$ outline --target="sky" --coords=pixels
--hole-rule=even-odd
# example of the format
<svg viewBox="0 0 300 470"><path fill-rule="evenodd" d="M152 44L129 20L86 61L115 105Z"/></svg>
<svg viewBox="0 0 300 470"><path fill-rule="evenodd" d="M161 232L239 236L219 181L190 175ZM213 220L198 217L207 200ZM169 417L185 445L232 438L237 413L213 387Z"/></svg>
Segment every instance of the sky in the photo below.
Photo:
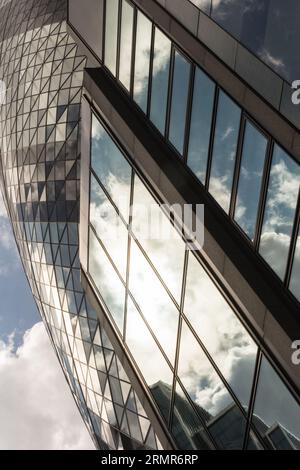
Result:
<svg viewBox="0 0 300 470"><path fill-rule="evenodd" d="M13 450L30 449L95 449L80 415L53 350L35 304L20 261L2 197L0 192L0 354L0 450L7 449Z"/></svg>

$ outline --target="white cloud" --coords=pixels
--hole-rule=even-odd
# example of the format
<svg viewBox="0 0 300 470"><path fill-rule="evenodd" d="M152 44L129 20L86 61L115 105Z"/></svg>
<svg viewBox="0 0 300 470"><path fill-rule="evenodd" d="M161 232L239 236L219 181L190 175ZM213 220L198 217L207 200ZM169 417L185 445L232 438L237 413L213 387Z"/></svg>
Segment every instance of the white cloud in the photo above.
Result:
<svg viewBox="0 0 300 470"><path fill-rule="evenodd" d="M95 449L74 402L49 340L43 324L39 322L24 334L24 343L14 352L13 336L11 336L6 343L0 341L0 449L10 449L14 450L29 449Z"/></svg>
<svg viewBox="0 0 300 470"><path fill-rule="evenodd" d="M7 213L4 203L3 198L0 190L0 217L7 217Z"/></svg>

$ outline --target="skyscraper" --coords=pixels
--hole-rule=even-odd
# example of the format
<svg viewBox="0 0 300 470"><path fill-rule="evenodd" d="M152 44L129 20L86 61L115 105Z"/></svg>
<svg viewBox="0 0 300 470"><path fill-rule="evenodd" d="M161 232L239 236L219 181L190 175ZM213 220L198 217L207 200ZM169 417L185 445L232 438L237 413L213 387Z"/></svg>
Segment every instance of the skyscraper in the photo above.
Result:
<svg viewBox="0 0 300 470"><path fill-rule="evenodd" d="M300 433L299 390L299 366L292 362L293 342L300 339L299 295L300 265L299 137L300 109L292 102L292 82L300 77L297 55L299 7L292 1L285 5L276 0L231 2L223 1L87 0L83 6L80 0L69 0L68 10L66 1L1 1L0 79L5 83L6 95L1 108L1 182L24 268L43 319L75 399L97 447L104 449L230 449L299 448ZM188 204L197 222L197 205L204 205L204 240L192 242L183 214ZM169 217L166 209L171 206L183 209ZM143 235L150 219L151 236ZM161 236L162 226L169 236Z"/></svg>

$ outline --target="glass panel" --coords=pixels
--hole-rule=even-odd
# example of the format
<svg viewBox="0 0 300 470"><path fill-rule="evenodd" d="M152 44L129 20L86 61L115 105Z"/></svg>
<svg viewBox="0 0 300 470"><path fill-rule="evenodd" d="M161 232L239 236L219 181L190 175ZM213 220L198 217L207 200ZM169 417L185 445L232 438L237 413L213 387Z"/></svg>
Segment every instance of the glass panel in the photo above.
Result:
<svg viewBox="0 0 300 470"><path fill-rule="evenodd" d="M189 0L198 7L207 14L209 15L210 14L211 4L211 0Z"/></svg>
<svg viewBox="0 0 300 470"><path fill-rule="evenodd" d="M118 10L119 0L111 0L106 3L106 7L105 30L105 57L104 62L106 66L111 72L114 75L116 75L117 46L118 20Z"/></svg>
<svg viewBox="0 0 300 470"><path fill-rule="evenodd" d="M182 239L170 222L169 218L165 215L160 207L139 178L135 175L134 190L134 194L132 228L134 234L140 242L144 249L165 283L179 304L180 301L185 251L185 245Z"/></svg>
<svg viewBox="0 0 300 470"><path fill-rule="evenodd" d="M119 77L119 79L123 85L127 88L128 92L130 90L131 74L132 49L133 33L133 23L134 11L133 7L128 4L125 0L123 0L122 5L121 26L120 49Z"/></svg>
<svg viewBox="0 0 300 470"><path fill-rule="evenodd" d="M212 195L226 212L229 211L233 178L236 154L239 131L241 111L239 107L226 95L222 92L220 92L219 100L213 152L211 172L209 186L209 190Z"/></svg>
<svg viewBox="0 0 300 470"><path fill-rule="evenodd" d="M90 210L90 221L93 225L97 234L98 238L100 238L120 273L125 281L126 277L127 252L128 238L128 233L124 224L111 204L100 186L93 175L91 174Z"/></svg>
<svg viewBox="0 0 300 470"><path fill-rule="evenodd" d="M185 298L184 307L184 312L204 345L244 407L247 408L249 402L256 359L257 347L228 304L195 257L190 254L189 257Z"/></svg>
<svg viewBox="0 0 300 470"><path fill-rule="evenodd" d="M117 205L126 221L128 221L129 217L130 194L131 188L131 176L132 172L131 167L112 139L95 116L93 114L92 121L92 147L91 164L93 169L101 182L112 198L116 205Z"/></svg>
<svg viewBox="0 0 300 470"><path fill-rule="evenodd" d="M164 416L168 416L170 400L171 399L172 373L167 363L139 313L129 297L127 308L126 335L126 342L130 351L134 358L154 396ZM163 393L165 388L168 393Z"/></svg>
<svg viewBox="0 0 300 470"><path fill-rule="evenodd" d="M255 54L276 72L285 79L290 82L299 76L300 71L298 46L300 39L300 35L298 26L300 21L300 6L298 2L290 1L282 2L282 0L259 0L255 1L249 0L230 1L226 0L213 0L212 17L217 23L231 34Z"/></svg>
<svg viewBox="0 0 300 470"><path fill-rule="evenodd" d="M266 153L267 147L267 139L253 126L248 121L246 124L241 164L235 213L235 220L241 227L251 240L253 240L255 233L258 207L260 195L262 178Z"/></svg>
<svg viewBox="0 0 300 470"><path fill-rule="evenodd" d="M174 406L172 426L172 433L179 449L186 450L208 450L214 448L211 443L201 422L178 383L176 386Z"/></svg>
<svg viewBox="0 0 300 470"><path fill-rule="evenodd" d="M300 169L298 164L293 160L279 147L275 145L269 183L265 212L259 251L262 256L280 278L283 280L285 275L288 255L290 246L290 241L293 227L299 189L300 179Z"/></svg>
<svg viewBox="0 0 300 470"><path fill-rule="evenodd" d="M191 122L188 153L188 165L193 171L200 181L205 185L206 171L209 147L211 130L213 107L214 103L215 85L200 69L196 67L195 81L194 86L192 110Z"/></svg>
<svg viewBox="0 0 300 470"><path fill-rule="evenodd" d="M180 54L176 50L175 56L172 92L172 97L170 117L169 139L180 154L183 154L185 132L186 118L187 104L189 89L190 69L191 67L189 62Z"/></svg>
<svg viewBox="0 0 300 470"><path fill-rule="evenodd" d="M145 113L147 112L148 94L149 79L150 59L151 46L152 28L152 23L138 10L137 19L136 42L135 61L134 84L134 99L136 102Z"/></svg>
<svg viewBox="0 0 300 470"><path fill-rule="evenodd" d="M125 298L125 289L99 242L91 229L90 228L89 247L89 272L99 292L111 314L122 334L123 331L124 306Z"/></svg>
<svg viewBox="0 0 300 470"><path fill-rule="evenodd" d="M295 449L300 450L300 407L290 393L279 377L266 359L264 358L262 362L255 404L253 416L253 423L262 436L273 445L276 449L280 450L287 449L291 450Z"/></svg>
<svg viewBox="0 0 300 470"><path fill-rule="evenodd" d="M242 449L243 443L245 428L245 420L240 411L235 404L225 387L196 340L194 336L185 322L183 322L182 328L178 369L178 376L195 404L199 413L212 433L221 448L232 449Z"/></svg>
<svg viewBox="0 0 300 470"><path fill-rule="evenodd" d="M138 303L145 317L165 352L173 364L174 359L178 325L178 319L179 313L175 306L168 295L138 247L132 239L131 247L130 268L130 282L129 284L130 290Z"/></svg>
<svg viewBox="0 0 300 470"><path fill-rule="evenodd" d="M152 87L151 97L150 118L151 120L158 129L164 136L165 130L166 114L168 94L169 75L171 48L171 41L157 28L155 28L154 59L153 57Z"/></svg>
<svg viewBox="0 0 300 470"><path fill-rule="evenodd" d="M300 301L300 293L299 289L300 277L300 233L299 231L297 242L296 249L294 257L293 266L290 283L289 287L294 296Z"/></svg>

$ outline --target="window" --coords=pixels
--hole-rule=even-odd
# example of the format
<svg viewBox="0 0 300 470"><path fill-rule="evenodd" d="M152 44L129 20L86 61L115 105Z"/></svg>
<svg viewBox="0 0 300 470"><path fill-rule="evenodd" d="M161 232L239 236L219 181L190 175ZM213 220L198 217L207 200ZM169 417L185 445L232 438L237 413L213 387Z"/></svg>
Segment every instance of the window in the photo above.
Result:
<svg viewBox="0 0 300 470"><path fill-rule="evenodd" d="M195 404L199 412L221 448L236 449L241 449L243 445L246 421L242 414L231 397L196 340L196 339L184 321L182 326L178 372L178 376Z"/></svg>
<svg viewBox="0 0 300 470"><path fill-rule="evenodd" d="M139 305L142 312L169 359L173 363L175 355L179 313L175 306L140 250L136 243L132 239L131 246L130 266L129 287L130 291Z"/></svg>
<svg viewBox="0 0 300 470"><path fill-rule="evenodd" d="M185 243L170 222L169 218L164 214L160 206L151 195L139 177L135 176L134 189L132 229L135 236L136 236L160 275L162 279L179 304L180 302L185 251Z"/></svg>
<svg viewBox="0 0 300 470"><path fill-rule="evenodd" d="M188 154L188 165L202 183L205 184L206 172L209 147L211 131L213 108L214 103L215 85L198 67L196 67L194 87L189 141Z"/></svg>
<svg viewBox="0 0 300 470"><path fill-rule="evenodd" d="M259 251L262 256L280 278L284 280L286 270L291 238L292 233L299 190L300 178L300 170L299 165L288 156L279 146L275 145L270 175L264 219L260 243Z"/></svg>
<svg viewBox="0 0 300 470"><path fill-rule="evenodd" d="M209 450L214 448L210 441L202 424L179 384L177 382L175 393L174 407L172 423L172 433L179 449L186 450Z"/></svg>
<svg viewBox="0 0 300 470"><path fill-rule="evenodd" d="M251 124L247 121L246 125L240 171L236 204L235 213L235 220L240 226L251 240L253 240L255 233L258 207L261 189L261 185L264 166L267 147L267 139Z"/></svg>
<svg viewBox="0 0 300 470"><path fill-rule="evenodd" d="M147 382L150 387L159 381L163 381L171 386L172 380L172 372L147 327L131 299L128 299L127 313L126 336L126 342L132 354L140 368ZM148 360L151 356L152 360Z"/></svg>
<svg viewBox="0 0 300 470"><path fill-rule="evenodd" d="M108 251L113 261L125 282L126 276L127 255L128 233L126 227L120 218L99 184L98 183L93 175L91 174L90 208L90 222L92 223L98 237Z"/></svg>
<svg viewBox="0 0 300 470"><path fill-rule="evenodd" d="M171 392L169 397L165 395L163 400L159 400L159 396L157 388L162 387L172 388L172 384L173 374L146 325L143 320L132 301L128 299L127 311L126 334L126 342L130 351L142 373L156 400L158 405L166 419L168 415L171 397Z"/></svg>
<svg viewBox="0 0 300 470"><path fill-rule="evenodd" d="M169 139L170 141L181 155L183 155L186 124L186 117L189 88L190 74L191 65L179 52L175 51L174 68L172 90L172 96L170 118Z"/></svg>
<svg viewBox="0 0 300 470"><path fill-rule="evenodd" d="M133 30L133 26L134 10L132 6L130 6L126 0L123 0L122 5L121 24L120 47L119 77L119 79L128 91L130 91L131 79L131 70L132 52Z"/></svg>
<svg viewBox="0 0 300 470"><path fill-rule="evenodd" d="M123 333L124 306L125 302L125 289L115 270L107 257L105 252L98 241L91 228L90 230L89 247L89 272L98 290L121 333Z"/></svg>
<svg viewBox="0 0 300 470"><path fill-rule="evenodd" d="M263 357L260 373L255 403L252 420L254 425L258 429L265 439L269 440L275 449L295 449L300 450L300 410L299 406L267 360Z"/></svg>
<svg viewBox="0 0 300 470"><path fill-rule="evenodd" d="M209 190L212 195L220 205L227 213L229 212L232 186L236 154L240 123L241 111L239 107L224 93L220 91L219 99L213 151L211 172L209 186Z"/></svg>
<svg viewBox="0 0 300 470"><path fill-rule="evenodd" d="M128 221L129 213L131 182L131 175L132 171L130 166L126 159L97 118L93 114L92 121L92 149L91 162L93 170L120 210L127 223Z"/></svg>
<svg viewBox="0 0 300 470"><path fill-rule="evenodd" d="M190 252L189 256L184 307L185 314L214 361L240 401L243 406L247 407L249 403L256 358L257 348L255 344L215 285L194 256Z"/></svg>
<svg viewBox="0 0 300 470"><path fill-rule="evenodd" d="M111 72L116 77L117 51L118 25L118 20L119 0L110 0L106 2L105 32L105 47L104 62L106 66Z"/></svg>
<svg viewBox="0 0 300 470"><path fill-rule="evenodd" d="M148 96L150 61L152 30L152 23L138 10L137 17L136 44L135 59L134 84L133 95L136 102L145 113L147 112Z"/></svg>
<svg viewBox="0 0 300 470"><path fill-rule="evenodd" d="M152 84L150 118L153 123L164 136L165 133L166 116L168 95L169 76L171 49L171 41L157 28L155 28L155 33L154 54L153 61Z"/></svg>

